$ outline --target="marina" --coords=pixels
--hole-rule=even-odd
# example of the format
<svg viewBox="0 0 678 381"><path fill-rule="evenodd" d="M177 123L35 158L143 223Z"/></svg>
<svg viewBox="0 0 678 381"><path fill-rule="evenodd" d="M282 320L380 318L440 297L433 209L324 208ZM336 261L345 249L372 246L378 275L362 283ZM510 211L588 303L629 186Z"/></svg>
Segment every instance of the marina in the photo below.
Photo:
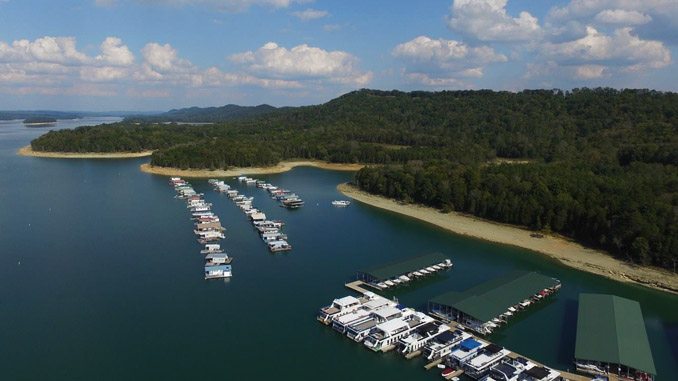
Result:
<svg viewBox="0 0 678 381"><path fill-rule="evenodd" d="M16 328L3 331L0 361L3 379L100 380L223 378L225 368L212 366L218 361L227 366L229 377L258 380L271 378L345 380L354 379L359 368L361 378L421 381L441 379L441 369L424 370L425 355L407 361L396 349L382 358L328 327L313 322L316 308L330 303L334 296L358 295L343 285L360 269L376 267L426 250L450 253L455 269L383 292L385 297L395 291L400 303L425 311L427 300L450 290L461 290L520 268L557 277L564 284L555 297L521 313L488 337L491 341L556 370L573 369L577 317L578 292L615 294L640 301L659 381L672 380L676 373L673 323L678 317L669 307L677 302L672 295L608 280L564 267L526 250L456 236L415 221L353 201L349 208L333 209L330 202L343 196L335 191L336 184L350 180L352 174L301 167L283 174L267 176L266 180L299 193L307 204L302 209L288 212L251 185L255 206L280 213L266 217L285 219L285 231L294 241L294 256L248 255L266 250L237 206L218 195L205 180L188 179L197 193L202 193L227 231L220 248L235 256L236 273L229 282L202 280L199 250L184 202L173 202L166 177L138 172L138 166L149 159L64 161L14 156L17 148L28 144L28 137L7 146L8 139L24 137L7 126L2 154L3 171L11 180L2 189L11 197L0 215L5 247L0 256L0 298L5 308L0 316L1 325ZM265 323L272 306L280 306L280 315L295 328ZM253 355L265 345L275 352L261 367L261 358ZM253 339L251 326L257 323L258 339ZM98 266L106 266L106 273L91 271ZM331 220L335 229L325 228Z"/></svg>
<svg viewBox="0 0 678 381"><path fill-rule="evenodd" d="M240 193L221 180L215 179L210 179L209 182L218 192L226 194L241 210L249 219L252 225L257 231L271 253L286 252L292 250L292 245L287 241L288 237L282 230L284 225L283 221L267 219L266 214L253 206L254 197L248 197ZM254 185L258 188L266 190L274 197L277 192L284 192L277 187L263 181L243 176L235 178L240 182L249 186ZM295 194L293 200L297 200L302 202ZM281 203L288 199L280 198Z"/></svg>
<svg viewBox="0 0 678 381"><path fill-rule="evenodd" d="M205 256L204 261L204 279L215 279L230 278L232 275L232 270L230 264L232 260L221 248L219 242L225 238L225 234L223 233L226 229L222 226L219 217L214 214L211 210L212 204L205 201L202 193L197 193L191 185L191 184L179 177L170 177L169 182L174 188L178 198L186 201L186 208L190 210L191 214L191 218L194 222L194 228L193 232L197 237L197 241L205 247L199 252Z"/></svg>
<svg viewBox="0 0 678 381"><path fill-rule="evenodd" d="M548 367L477 335L488 335L501 324L508 324L508 318L556 293L561 287L560 280L534 272L515 271L477 285L461 292L451 291L428 301L428 315L393 301L370 305L382 297L365 288L419 267L429 262L445 261L443 254L431 254L407 259L357 273L357 280L347 283L346 287L362 295L358 297L348 296L337 299L319 311L317 318L321 323L332 326L335 331L375 352L387 352L396 350L408 360L420 356L427 362L425 369L442 368L441 377L456 380L462 376L484 381L547 381L562 380L585 381L592 378ZM643 317L637 302L609 295L580 294L576 352L573 359L577 371L606 377L640 381L653 380L656 373L643 323Z"/></svg>

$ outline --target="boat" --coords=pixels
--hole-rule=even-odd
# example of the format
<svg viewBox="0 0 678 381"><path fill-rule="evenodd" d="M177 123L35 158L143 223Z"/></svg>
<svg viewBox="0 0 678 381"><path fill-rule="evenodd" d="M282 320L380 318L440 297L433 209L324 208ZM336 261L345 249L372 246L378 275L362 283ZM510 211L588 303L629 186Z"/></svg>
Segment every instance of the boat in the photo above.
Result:
<svg viewBox="0 0 678 381"><path fill-rule="evenodd" d="M462 368L467 375L475 379L479 379L489 372L493 366L499 364L501 360L507 356L510 352L502 347L492 343L480 350L477 355L465 362L462 366Z"/></svg>
<svg viewBox="0 0 678 381"><path fill-rule="evenodd" d="M402 318L413 314L415 311L411 309L406 309L402 310L394 306L390 306L372 312L369 316L359 321L354 322L346 328L346 334L348 338L357 342L363 341L372 331L377 325L396 319Z"/></svg>
<svg viewBox="0 0 678 381"><path fill-rule="evenodd" d="M446 331L437 336L428 343L424 349L424 355L427 360L431 361L447 357L456 346L463 341L471 337L471 335L465 332L458 330L453 331Z"/></svg>
<svg viewBox="0 0 678 381"><path fill-rule="evenodd" d="M317 320L326 325L330 324L333 318L348 314L358 309L361 305L361 301L357 298L353 296L347 296L340 298L336 299L329 305L321 308L317 317Z"/></svg>
<svg viewBox="0 0 678 381"><path fill-rule="evenodd" d="M347 200L335 200L331 202L332 205L338 207L345 207L349 206L351 202Z"/></svg>
<svg viewBox="0 0 678 381"><path fill-rule="evenodd" d="M429 342L441 334L450 330L449 326L438 321L432 321L421 326L412 331L409 335L402 338L398 341L398 345L402 354L405 355L415 352L423 348Z"/></svg>
<svg viewBox="0 0 678 381"><path fill-rule="evenodd" d="M292 247L287 241L283 240L275 240L277 241L273 241L267 242L268 247L271 252L279 252L292 250Z"/></svg>
<svg viewBox="0 0 678 381"><path fill-rule="evenodd" d="M420 326L435 321L429 316L420 312L417 312L404 318L396 319L377 325L364 341L364 345L373 351L386 351L390 349L403 337L408 335Z"/></svg>
<svg viewBox="0 0 678 381"><path fill-rule="evenodd" d="M219 244L206 244L204 249L199 253L204 254L224 253L220 246Z"/></svg>
<svg viewBox="0 0 678 381"><path fill-rule="evenodd" d="M228 278L232 276L232 272L231 265L216 265L214 266L205 266L204 271L205 279L211 279Z"/></svg>
<svg viewBox="0 0 678 381"><path fill-rule="evenodd" d="M281 201L281 206L282 206L289 209L294 209L302 207L304 205L304 201L299 198L293 197L292 198L288 198Z"/></svg>
<svg viewBox="0 0 678 381"><path fill-rule="evenodd" d="M205 256L206 261L205 266L216 266L225 264L229 264L232 262L232 258L227 255L228 254L221 252L223 253L211 253Z"/></svg>

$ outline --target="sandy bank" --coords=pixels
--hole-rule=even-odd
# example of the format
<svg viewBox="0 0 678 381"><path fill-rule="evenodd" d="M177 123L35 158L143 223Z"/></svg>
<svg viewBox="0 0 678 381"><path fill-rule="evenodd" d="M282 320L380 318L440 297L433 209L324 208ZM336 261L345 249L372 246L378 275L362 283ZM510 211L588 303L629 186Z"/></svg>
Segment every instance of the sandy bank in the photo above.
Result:
<svg viewBox="0 0 678 381"><path fill-rule="evenodd" d="M227 177L237 176L243 174L254 175L283 173L300 166L308 166L331 170L344 171L357 171L365 165L359 164L350 164L330 163L319 161L284 161L274 166L264 167L253 167L233 168L226 170L188 169L188 170L176 168L153 166L149 164L141 164L140 169L144 172L158 175L200 178Z"/></svg>
<svg viewBox="0 0 678 381"><path fill-rule="evenodd" d="M86 159L112 159L133 158L146 157L151 155L153 151L131 152L98 153L94 152L90 153L81 153L59 152L37 151L32 150L31 145L20 148L17 153L20 155L25 156L52 158Z"/></svg>
<svg viewBox="0 0 678 381"><path fill-rule="evenodd" d="M355 187L348 184L341 184L336 188L343 194L358 201L383 209L405 215L430 223L458 234L494 242L525 248L548 256L576 269L604 276L614 280L639 284L663 291L678 293L678 275L662 269L650 267L637 267L616 259L603 252L587 248L575 242L556 236L546 236L542 238L530 237L532 231L513 226L491 222L455 212L446 214L432 208L410 204L402 204L384 197L373 195L362 191Z"/></svg>

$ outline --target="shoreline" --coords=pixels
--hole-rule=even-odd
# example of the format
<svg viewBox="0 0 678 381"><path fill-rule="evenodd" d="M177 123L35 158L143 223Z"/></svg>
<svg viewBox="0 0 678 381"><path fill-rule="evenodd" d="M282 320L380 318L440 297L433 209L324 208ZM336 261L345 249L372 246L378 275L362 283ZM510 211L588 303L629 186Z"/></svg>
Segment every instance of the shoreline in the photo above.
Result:
<svg viewBox="0 0 678 381"><path fill-rule="evenodd" d="M353 164L331 163L321 161L309 160L301 160L297 161L282 161L275 166L261 167L236 167L225 170L193 169L182 169L178 168L153 166L149 163L141 164L139 169L143 172L156 175L195 178L230 177L247 174L248 175L276 174L289 171L296 167L301 167L305 166L338 171L357 171L366 165L360 164Z"/></svg>
<svg viewBox="0 0 678 381"><path fill-rule="evenodd" d="M678 294L678 276L666 270L653 267L637 267L613 257L605 252L585 247L573 241L558 236L546 235L542 238L530 237L533 231L510 225L498 223L455 212L444 214L434 208L412 204L403 204L385 197L367 193L347 183L337 185L337 190L346 196L369 205L417 219L434 225L459 235L522 248L550 257L571 268L599 275L617 281L645 286L656 290Z"/></svg>
<svg viewBox="0 0 678 381"><path fill-rule="evenodd" d="M115 159L134 158L147 157L152 155L153 151L129 152L98 153L94 152L77 153L71 152L36 151L32 150L32 146L28 145L21 148L17 151L17 155L24 156L50 158L79 159Z"/></svg>

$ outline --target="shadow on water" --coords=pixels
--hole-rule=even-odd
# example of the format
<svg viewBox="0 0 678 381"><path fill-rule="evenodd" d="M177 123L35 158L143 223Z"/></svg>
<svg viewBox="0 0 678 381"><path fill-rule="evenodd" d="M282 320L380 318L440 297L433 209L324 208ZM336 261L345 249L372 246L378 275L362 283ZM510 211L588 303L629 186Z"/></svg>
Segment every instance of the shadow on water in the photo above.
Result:
<svg viewBox="0 0 678 381"><path fill-rule="evenodd" d="M571 363L573 360L573 354L575 350L577 317L578 313L578 301L569 299L564 301L564 309L561 332L561 338L558 353L558 359L560 363Z"/></svg>

